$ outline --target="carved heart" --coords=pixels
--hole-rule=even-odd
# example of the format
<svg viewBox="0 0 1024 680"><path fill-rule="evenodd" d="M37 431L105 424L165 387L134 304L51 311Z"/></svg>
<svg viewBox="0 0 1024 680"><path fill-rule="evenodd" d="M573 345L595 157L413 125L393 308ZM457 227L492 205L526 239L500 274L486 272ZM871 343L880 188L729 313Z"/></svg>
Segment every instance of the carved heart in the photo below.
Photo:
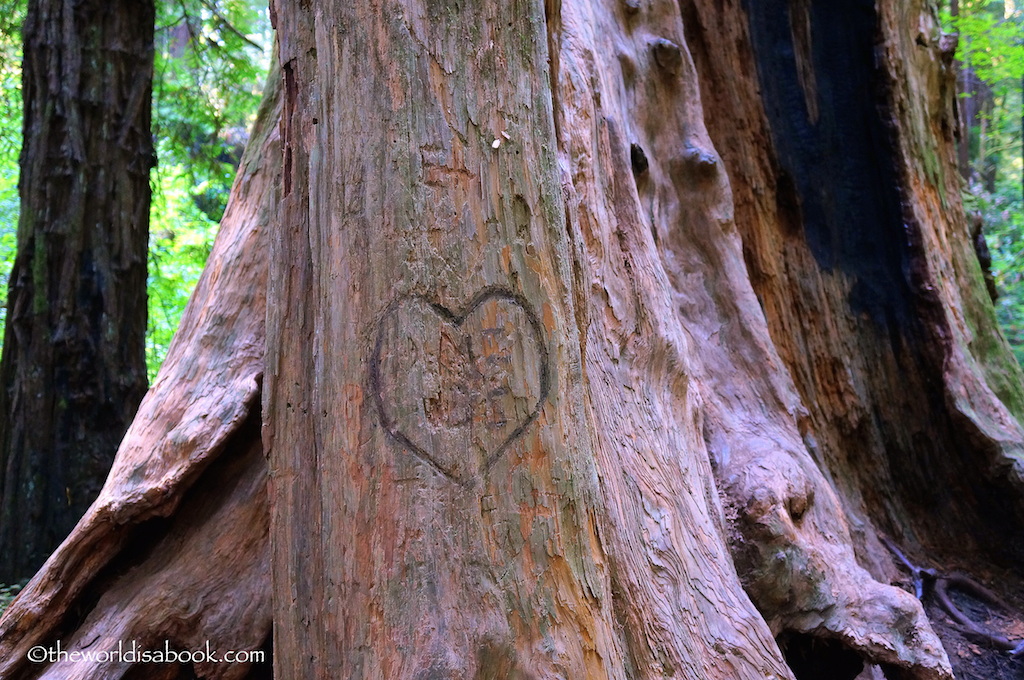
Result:
<svg viewBox="0 0 1024 680"><path fill-rule="evenodd" d="M493 287L482 290L458 313L419 295L404 296L391 303L381 319L371 362L371 387L380 419L390 437L453 481L465 485L489 469L538 416L549 389L548 357L540 322L526 299L506 289Z"/></svg>

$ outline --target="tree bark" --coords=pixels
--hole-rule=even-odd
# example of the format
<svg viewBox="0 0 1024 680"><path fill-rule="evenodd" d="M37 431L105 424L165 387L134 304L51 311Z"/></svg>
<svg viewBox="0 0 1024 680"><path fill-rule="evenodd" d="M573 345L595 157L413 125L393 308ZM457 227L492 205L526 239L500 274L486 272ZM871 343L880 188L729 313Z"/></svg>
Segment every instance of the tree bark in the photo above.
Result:
<svg viewBox="0 0 1024 680"><path fill-rule="evenodd" d="M662 4L660 33L628 35L620 8L584 3L388 3L377 8L333 2L312 7L276 3L285 81L283 228L272 237L264 442L270 453L274 582L289 585L275 600L275 673L282 677L461 678L789 677L770 632L744 593L728 556L721 511L703 438L690 346L655 245L687 217L676 200L698 198L690 213L716 234L722 234L724 175L715 177L707 196L674 184L667 173L648 185L669 210L650 222L634 184L627 143L635 134L618 93L622 74L602 35L621 36L654 112L672 121L659 142L673 155L688 141L706 145L677 10ZM740 312L752 311L753 296L738 283L727 295L743 295ZM735 230L727 229L733 253L732 274L742 269Z"/></svg>
<svg viewBox="0 0 1024 680"><path fill-rule="evenodd" d="M274 3L272 13L282 41L281 207L270 184L251 184L270 194L266 235L222 237L168 364L127 439L104 498L0 622L0 658L20 659L30 645L62 636L61 620L90 593L103 606L69 626L78 645L102 628L104 646L122 634L120 611L153 636L165 634L166 601L124 598L151 583L180 582L192 610L240 622L217 633L226 641L263 639L267 603L256 583L273 584L274 674L284 678L887 678L951 679L951 662L917 598L890 583L903 579L881 539L897 544L916 562L959 559L974 570L1009 564L1007 590L1020 589L1022 376L998 330L958 195L949 50L923 0L846 3L634 0L489 3L388 0L382 3ZM133 553L107 519L130 525L153 515L174 516L177 530L195 537L168 568L162 537L141 570L111 582L86 576ZM248 552L224 565L201 501L233 476L249 494L225 494ZM259 370L264 370L262 445L268 456L268 510L261 510L252 439ZM197 596L210 565L236 575L211 599ZM96 677L97 670L72 665L49 672ZM14 660L9 667L31 678L38 670ZM202 678L224 670L192 668Z"/></svg>
<svg viewBox="0 0 1024 680"><path fill-rule="evenodd" d="M842 502L859 563L883 583L900 578L877 536L886 534L914 553L946 564L1003 565L1016 574L1021 554L1022 488L1021 372L998 328L960 199L955 146L955 80L949 45L924 2L849 3L843 10L824 2L807 2L803 35L786 24L784 3L683 2L688 41L694 53L712 137L726 161L750 279L766 317L770 334L806 409L796 418L804 444ZM784 606L778 600L796 572L769 569L774 543L754 540L738 557L751 595L776 629L824 633L835 628L814 619L828 609ZM738 507L740 533L749 539L765 528L759 504ZM893 640L860 648L877 662L886 662L881 650ZM1005 587L1011 593L1020 587L1017 575Z"/></svg>
<svg viewBox="0 0 1024 680"><path fill-rule="evenodd" d="M836 50L829 31L855 25L856 15L836 19L824 4L811 6L816 49L811 66L823 86L816 92L802 93L792 65L779 58L789 40L772 3L757 3L747 31L734 2L725 11L696 0L688 4L707 107L715 111L713 130L732 174L736 210L753 285L764 307L770 330L809 411L800 424L805 441L830 473L855 517L877 517L883 529L938 548L962 551L964 539L979 550L1019 560L1021 544L1004 538L1020 531L1022 373L999 334L958 194L954 145L951 140L953 73L944 65L937 33L922 38L905 31L908 15L927 27L931 17L924 3L879 3L878 14L857 9L866 25L848 35L863 35L859 49ZM815 127L803 109L805 95L836 109ZM734 101L754 101L760 82L762 105L740 115ZM721 81L720 64L738 64L743 77ZM876 84L875 98L864 97L859 78ZM882 112L866 135L861 127L876 109ZM885 45L878 67L872 65L875 44ZM735 41L710 40L731 27Z"/></svg>
<svg viewBox="0 0 1024 680"><path fill-rule="evenodd" d="M222 656L229 651L270 651L270 576L266 466L261 445L259 406L263 361L268 229L275 223L281 170L279 70L274 68L211 255L159 373L121 445L112 470L99 497L79 524L0 619L0 678L102 679L131 678L264 678L270 675L269 657L262 663L157 664L134 661L123 654L110 663L78 661L66 656L51 663L33 663L27 653L38 644L54 650L59 640L65 652L111 653L136 643L141 650L205 651L206 642Z"/></svg>
<svg viewBox="0 0 1024 680"><path fill-rule="evenodd" d="M154 2L126 0L120 2L36 0L29 3L24 29L24 135L20 182L21 207L17 255L10 278L7 317L0 381L0 582L13 583L31 575L68 533L96 497L109 470L111 461L147 387L143 341L146 328L146 276L150 193L149 172L154 160L150 120L153 59Z"/></svg>
<svg viewBox="0 0 1024 680"><path fill-rule="evenodd" d="M811 634L837 641L862 657L921 678L950 677L948 661L917 600L890 585L871 518L908 540L964 541L996 552L998 530L1019 525L1019 512L998 518L993 507L1019 498L1013 463L1022 436L1012 413L1020 387L985 302L960 294L954 281L975 292L955 190L951 190L948 108L952 90L937 39L919 53L893 3L853 3L837 15L823 3L683 3L688 22L675 3L563 2L494 8L394 2L375 8L277 5L285 72L285 226L272 245L265 443L271 455L275 581L292 589L276 608L276 669L286 677L313 677L327 667L357 677L759 677L788 674L782 655L754 615L727 551L774 635ZM965 314L989 347L970 346L957 314ZM720 158L703 124L712 119L729 154ZM684 25L707 63L693 69ZM911 11L931 41L930 14ZM953 478L951 489L936 485L935 467Z"/></svg>

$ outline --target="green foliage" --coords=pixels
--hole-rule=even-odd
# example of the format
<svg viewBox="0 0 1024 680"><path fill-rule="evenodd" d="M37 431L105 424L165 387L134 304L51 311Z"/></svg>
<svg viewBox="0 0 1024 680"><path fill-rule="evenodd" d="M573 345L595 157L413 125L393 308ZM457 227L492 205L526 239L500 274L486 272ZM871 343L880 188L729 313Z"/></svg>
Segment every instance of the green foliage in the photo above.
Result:
<svg viewBox="0 0 1024 680"><path fill-rule="evenodd" d="M160 161L171 173L184 172L198 207L212 220L219 221L226 204L228 190L258 104L267 70L271 40L267 15L253 8L249 1L227 0L188 0L159 6L154 92L154 129Z"/></svg>
<svg viewBox="0 0 1024 680"><path fill-rule="evenodd" d="M17 185L18 173L16 160L12 163L0 158L0 291L6 291L8 280L16 254L17 234L17 227L20 210L20 206ZM0 348L2 348L3 333L6 317L6 310L5 298L0 298L0 333Z"/></svg>
<svg viewBox="0 0 1024 680"><path fill-rule="evenodd" d="M147 338L147 368L151 379L155 376L211 249L241 154L257 109L269 63L272 35L266 11L260 3L236 0L182 0L158 5L154 93L154 127L159 163L153 174L154 197L151 213L149 269L149 320Z"/></svg>
<svg viewBox="0 0 1024 680"><path fill-rule="evenodd" d="M6 585L0 584L0 615L7 608L18 594L23 588L26 583L18 583L20 584Z"/></svg>
<svg viewBox="0 0 1024 680"><path fill-rule="evenodd" d="M974 172L964 195L965 208L983 215L986 238L992 257L992 269L1000 295L996 309L1001 326L1019 362L1024 366L1024 195L1024 161L1022 157L1022 117L1024 110L1022 83L1024 76L1024 10L1012 2L985 0L960 0L958 16L943 15L948 28L959 33L957 57L965 71L972 73L983 83L978 92L962 93L962 97L975 96L981 111L977 123L968 132L970 158Z"/></svg>
<svg viewBox="0 0 1024 680"><path fill-rule="evenodd" d="M993 2L986 0L961 0L958 16L952 17L947 12L944 18L949 26L960 35L957 58L972 69L980 79L991 85L1008 80L1020 80L1024 73L1024 40L1021 33L1024 20L1024 11L1014 8L1011 3Z"/></svg>
<svg viewBox="0 0 1024 680"><path fill-rule="evenodd" d="M20 28L24 18L26 0L0 0L0 291L5 291L16 252L16 233L20 206L17 186L18 176L18 157L21 145L22 100L21 95L21 39ZM0 347L2 347L3 327L6 315L6 303L0 306Z"/></svg>
<svg viewBox="0 0 1024 680"><path fill-rule="evenodd" d="M22 104L20 88L21 60L21 35L20 28L25 15L26 0L0 0L0 167L13 160L16 165L21 139L21 130Z"/></svg>
<svg viewBox="0 0 1024 680"><path fill-rule="evenodd" d="M198 280L212 246L219 225L199 208L194 198L195 188L188 184L188 172L178 166L164 169L157 177L160 184L154 195L151 213L151 226L149 256L149 312L146 345L147 369L151 382L162 362L189 298Z"/></svg>
<svg viewBox="0 0 1024 680"><path fill-rule="evenodd" d="M1024 212L1018 192L1004 190L995 192L988 192L976 182L965 195L965 206L968 210L980 212L984 219L987 242L992 255L992 270L1000 295L996 305L996 313L1003 331L1009 342L1019 363L1024 367Z"/></svg>

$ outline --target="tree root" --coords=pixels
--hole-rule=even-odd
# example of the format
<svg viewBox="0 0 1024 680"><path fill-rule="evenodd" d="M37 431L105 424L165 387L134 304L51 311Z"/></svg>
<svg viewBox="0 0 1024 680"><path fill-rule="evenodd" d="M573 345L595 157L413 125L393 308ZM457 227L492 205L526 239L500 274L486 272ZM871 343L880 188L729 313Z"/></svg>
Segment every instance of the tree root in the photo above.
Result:
<svg viewBox="0 0 1024 680"><path fill-rule="evenodd" d="M1024 639L1015 643L977 623L961 611L954 603L949 594L950 588L955 588L979 600L1009 613L1014 611L1007 603L990 590L968 577L961 575L941 575L934 569L921 567L912 563L891 541L884 537L880 537L882 542L906 568L912 576L916 595L920 600L929 592L933 593L938 604L967 636L993 648L1009 652L1012 657L1016 658L1024 655Z"/></svg>

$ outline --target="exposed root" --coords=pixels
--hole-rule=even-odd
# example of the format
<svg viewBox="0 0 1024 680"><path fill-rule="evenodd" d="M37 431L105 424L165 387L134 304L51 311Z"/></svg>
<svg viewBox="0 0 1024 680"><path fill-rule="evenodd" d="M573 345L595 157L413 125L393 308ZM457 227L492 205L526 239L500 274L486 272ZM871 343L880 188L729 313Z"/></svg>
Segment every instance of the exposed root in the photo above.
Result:
<svg viewBox="0 0 1024 680"><path fill-rule="evenodd" d="M933 593L936 601L942 609L960 628L969 637L987 646L1009 652L1014 658L1024 655L1024 640L1013 642L1004 636L994 632L974 621L957 607L949 595L950 588L955 588L979 600L1009 613L1014 611L1008 604L990 590L968 577L961 575L940 575L936 570L915 565L887 538L881 537L882 541L911 574L914 583L916 596L921 600L929 592Z"/></svg>

